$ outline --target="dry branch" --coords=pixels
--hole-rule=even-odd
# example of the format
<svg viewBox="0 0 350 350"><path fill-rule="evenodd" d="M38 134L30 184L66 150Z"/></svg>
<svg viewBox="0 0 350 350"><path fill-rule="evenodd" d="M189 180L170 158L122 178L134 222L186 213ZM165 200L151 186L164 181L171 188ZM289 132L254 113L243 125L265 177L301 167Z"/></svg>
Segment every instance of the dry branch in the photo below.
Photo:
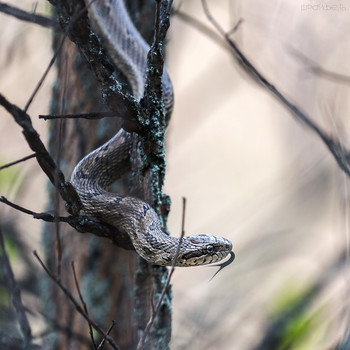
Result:
<svg viewBox="0 0 350 350"><path fill-rule="evenodd" d="M130 250L135 250L132 244L129 236L125 233L121 232L115 227L111 225L94 221L85 216L70 216L64 217L60 216L58 217L53 214L49 212L36 213L32 211L13 203L3 196L0 196L0 202L1 202L19 211L32 216L36 219L39 219L44 221L53 223L58 220L58 221L67 223L77 230L78 232L83 233L89 232L97 236L106 238L110 239L113 243L125 249Z"/></svg>
<svg viewBox="0 0 350 350"><path fill-rule="evenodd" d="M80 300L83 306L85 312L88 317L89 315L86 303L83 297L80 289L78 280L76 274L74 263L74 261L72 261L71 264L72 269L75 283ZM91 340L92 343L95 350L97 350L96 344L94 338L92 329L92 325L90 322L90 320L88 320L89 332Z"/></svg>
<svg viewBox="0 0 350 350"><path fill-rule="evenodd" d="M6 168L10 167L17 164L21 162L23 162L32 158L36 157L36 154L34 153L30 155L22 158L18 160L4 165L0 167L0 170L2 170Z"/></svg>
<svg viewBox="0 0 350 350"><path fill-rule="evenodd" d="M44 27L49 28L56 30L60 30L59 29L58 23L53 20L50 18L32 13L27 12L16 7L0 2L0 12L1 12L14 17L20 20L29 22L40 25Z"/></svg>
<svg viewBox="0 0 350 350"><path fill-rule="evenodd" d="M107 117L123 117L119 115L115 115L117 114L113 112L92 112L90 113L69 114L51 115L52 114L46 115L39 115L39 119L49 120L60 119L77 119L79 118L91 120L101 119Z"/></svg>

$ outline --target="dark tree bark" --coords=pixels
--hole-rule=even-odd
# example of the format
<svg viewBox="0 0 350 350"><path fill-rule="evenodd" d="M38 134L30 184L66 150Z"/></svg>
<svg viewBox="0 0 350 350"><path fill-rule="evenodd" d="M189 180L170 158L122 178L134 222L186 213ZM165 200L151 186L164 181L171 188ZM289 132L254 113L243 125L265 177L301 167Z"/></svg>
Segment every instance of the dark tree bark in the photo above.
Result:
<svg viewBox="0 0 350 350"><path fill-rule="evenodd" d="M82 235L67 225L45 226L44 236L47 258L52 270L60 270L61 281L72 291L76 291L70 263L74 260L81 289L91 317L106 331L114 319L116 324L110 334L116 341L122 350L135 349L152 311L151 299L159 297L167 275L167 268L151 266L132 251L128 251L115 246L108 240L88 234ZM52 107L53 114L105 111L106 107L102 104L101 86L96 77L87 67L86 60L81 55L76 45L66 40L58 56L57 65L58 70L57 83L54 88ZM70 120L56 120L51 122L50 150L60 165L68 179L78 161L85 155L106 141L116 133L121 126L120 119L107 118L97 121L80 119ZM88 324L76 311L57 288L50 284L51 293L47 305L47 313L61 326L70 331L58 332L52 348L61 349L90 349L88 329ZM127 177L118 182L115 189L118 193L126 194L131 193L153 204L160 201L148 186L152 181L153 171L140 172L144 166L137 155L133 160L132 168L138 170L131 179ZM168 349L171 333L171 296L169 291L164 299L160 312L147 339L144 349ZM152 39L154 16L154 3L149 1L131 1L127 3L132 10L133 17L138 19L137 25L146 39ZM53 3L62 22L63 18L73 14L74 6L83 5L78 0L73 7L64 1L57 1ZM134 155L138 154L138 147L143 147L144 138L134 134L135 143ZM50 210L54 207L56 195L53 189L51 196ZM58 46L62 34L55 34L54 49ZM60 202L60 214L65 214L64 203ZM58 229L61 237L61 244L55 238ZM89 20L83 15L79 25Z"/></svg>

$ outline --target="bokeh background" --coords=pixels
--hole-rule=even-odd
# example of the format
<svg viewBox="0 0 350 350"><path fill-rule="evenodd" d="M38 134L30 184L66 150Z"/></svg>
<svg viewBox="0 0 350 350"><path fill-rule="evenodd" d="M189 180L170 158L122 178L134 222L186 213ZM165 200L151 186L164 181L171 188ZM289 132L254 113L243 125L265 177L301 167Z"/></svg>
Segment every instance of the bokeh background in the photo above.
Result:
<svg viewBox="0 0 350 350"><path fill-rule="evenodd" d="M167 66L175 89L175 109L167 134L167 173L164 191L173 198L168 227L174 236L180 235L182 197L187 197L186 234L210 233L227 237L233 242L237 260L209 282L215 270L209 267L176 269L173 279L173 324L172 349L219 349L223 350L273 349L271 343L272 335L279 332L282 340L278 349L329 349L347 338L349 319L349 281L348 260L349 228L349 182L319 138L303 126L278 102L237 64L228 48L176 14L172 19L168 45ZM283 0L256 1L209 0L208 4L218 22L228 31L242 18L242 22L232 37L247 57L275 86L304 111L328 133L349 147L349 56L350 2L346 0ZM0 91L12 102L23 108L52 55L50 31L0 14ZM46 180L33 159L20 165L0 172L0 194L17 203L38 212L43 211L47 202L45 196ZM4 110L0 108L0 162L4 164L30 154L19 128ZM0 219L3 225L12 221L25 240L28 252L40 249L42 227L40 223L1 204ZM44 140L47 134L47 124L36 116L48 113L55 74L53 69L28 112ZM175 9L196 19L213 29L206 18L199 0L174 1ZM13 0L6 2L30 11L35 6L38 13L49 13L50 8L45 1ZM18 278L26 271L25 264L16 250L9 250ZM327 77L313 71L308 60L331 72L341 74L343 78ZM27 295L24 300L35 305L38 301ZM36 324L36 332L40 331L41 324Z"/></svg>

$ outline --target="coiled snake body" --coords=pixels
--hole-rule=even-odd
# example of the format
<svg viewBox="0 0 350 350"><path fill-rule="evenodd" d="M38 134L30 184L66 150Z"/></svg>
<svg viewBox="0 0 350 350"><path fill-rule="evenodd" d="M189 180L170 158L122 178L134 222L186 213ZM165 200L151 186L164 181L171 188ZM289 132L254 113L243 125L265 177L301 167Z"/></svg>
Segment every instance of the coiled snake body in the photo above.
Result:
<svg viewBox="0 0 350 350"><path fill-rule="evenodd" d="M167 266L172 265L180 239L169 236L163 232L158 216L150 205L136 198L117 195L108 191L109 186L126 171L130 155L131 141L131 134L122 129L106 143L83 158L74 169L71 180L82 201L84 213L91 218L111 224L129 235L136 251L141 257L154 264ZM131 21L122 0L94 1L89 11L89 15L96 29L108 44L108 52L117 66L126 76L131 86L135 99L139 100L143 96L146 70L148 46ZM230 253L233 261L232 244L227 239L210 235L198 235L183 238L175 264L177 266L191 266L208 264L222 260ZM162 80L164 88L164 103L168 111L172 108L173 98L171 82L165 69Z"/></svg>

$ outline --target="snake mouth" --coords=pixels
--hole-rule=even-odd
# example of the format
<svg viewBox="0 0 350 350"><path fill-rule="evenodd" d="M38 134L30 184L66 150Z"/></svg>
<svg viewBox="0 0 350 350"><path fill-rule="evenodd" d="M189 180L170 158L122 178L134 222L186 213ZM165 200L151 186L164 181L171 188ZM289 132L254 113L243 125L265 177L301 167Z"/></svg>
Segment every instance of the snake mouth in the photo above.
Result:
<svg viewBox="0 0 350 350"><path fill-rule="evenodd" d="M183 254L181 258L182 261L185 266L195 266L213 264L211 263L219 262L224 259L229 255L231 255L230 260L230 264L234 259L234 253L230 250L223 250L225 251L220 250L209 252L208 251L203 249L204 250L193 251L189 253Z"/></svg>

